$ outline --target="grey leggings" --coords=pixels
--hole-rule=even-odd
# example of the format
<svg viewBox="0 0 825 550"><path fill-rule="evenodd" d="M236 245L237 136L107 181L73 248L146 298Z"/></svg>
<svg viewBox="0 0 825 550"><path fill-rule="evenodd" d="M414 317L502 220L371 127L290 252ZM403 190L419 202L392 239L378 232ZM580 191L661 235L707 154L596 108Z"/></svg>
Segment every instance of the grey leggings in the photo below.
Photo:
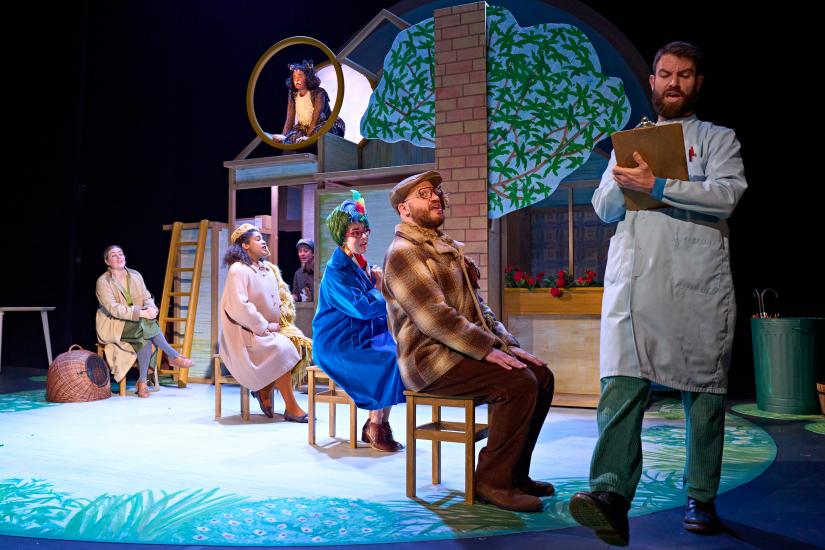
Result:
<svg viewBox="0 0 825 550"><path fill-rule="evenodd" d="M137 357L139 369L139 373L138 382L147 382L148 370L152 353L152 346L148 341L137 353ZM175 349L170 346L162 334L159 334L151 339L151 342L166 354L170 359L174 359L180 355Z"/></svg>

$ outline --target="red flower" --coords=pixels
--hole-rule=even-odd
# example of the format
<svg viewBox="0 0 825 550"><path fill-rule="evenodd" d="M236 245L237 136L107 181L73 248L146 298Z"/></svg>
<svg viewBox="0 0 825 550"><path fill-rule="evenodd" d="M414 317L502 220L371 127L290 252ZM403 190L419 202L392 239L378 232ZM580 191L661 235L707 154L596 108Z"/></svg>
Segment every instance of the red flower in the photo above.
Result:
<svg viewBox="0 0 825 550"><path fill-rule="evenodd" d="M517 283L521 282L521 280L525 277L525 273L521 271L516 271L513 276L514 281Z"/></svg>
<svg viewBox="0 0 825 550"><path fill-rule="evenodd" d="M584 283L585 279L583 277L579 277L577 280L577 283L580 285ZM588 282L590 282L589 279Z"/></svg>
<svg viewBox="0 0 825 550"><path fill-rule="evenodd" d="M531 287L535 285L536 280L534 277L530 276L527 280L529 286Z"/></svg>
<svg viewBox="0 0 825 550"><path fill-rule="evenodd" d="M536 276L537 279L540 280L544 278L545 272L539 272Z"/></svg>
<svg viewBox="0 0 825 550"><path fill-rule="evenodd" d="M556 282L556 287L561 288L565 287L566 286L565 281L563 277L559 277Z"/></svg>
<svg viewBox="0 0 825 550"><path fill-rule="evenodd" d="M551 287L550 292L552 296L558 298L560 295L561 297L562 292L559 288L552 288Z"/></svg>
<svg viewBox="0 0 825 550"><path fill-rule="evenodd" d="M560 270L557 274L558 279L559 278L563 278L565 276L566 272L564 270Z"/></svg>
<svg viewBox="0 0 825 550"><path fill-rule="evenodd" d="M507 266L505 269L505 273L509 273L514 271L516 269L512 266Z"/></svg>

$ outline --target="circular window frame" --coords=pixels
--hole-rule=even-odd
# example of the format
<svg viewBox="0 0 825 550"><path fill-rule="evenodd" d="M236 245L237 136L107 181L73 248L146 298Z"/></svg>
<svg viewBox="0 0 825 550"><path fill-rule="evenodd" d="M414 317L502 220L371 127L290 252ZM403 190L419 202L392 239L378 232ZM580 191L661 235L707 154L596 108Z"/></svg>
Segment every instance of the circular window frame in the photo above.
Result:
<svg viewBox="0 0 825 550"><path fill-rule="evenodd" d="M280 150L295 150L304 148L316 143L319 138L330 130L337 119L343 104L344 88L344 81L342 68L334 54L325 44L311 37L295 36L280 41L268 49L258 60L249 79L246 95L246 105L248 118L257 136L269 145ZM316 47L324 53L335 70L338 88L337 96L331 113L324 125L317 132L301 143L287 144L280 143L268 137L257 119L254 106L254 98L256 85L263 68L274 55L287 48L296 45L307 45Z"/></svg>

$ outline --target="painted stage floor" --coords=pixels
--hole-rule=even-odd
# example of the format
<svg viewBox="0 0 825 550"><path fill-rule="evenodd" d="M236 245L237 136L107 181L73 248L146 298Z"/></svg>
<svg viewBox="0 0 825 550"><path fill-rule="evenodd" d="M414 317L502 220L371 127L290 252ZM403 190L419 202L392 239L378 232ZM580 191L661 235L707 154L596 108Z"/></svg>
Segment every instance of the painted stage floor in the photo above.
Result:
<svg viewBox="0 0 825 550"><path fill-rule="evenodd" d="M535 478L554 482L558 494L544 500L545 510L537 514L517 514L486 505L467 506L463 502L463 457L461 445L443 444L442 486L430 485L430 444L418 445L417 501L405 497L405 451L386 455L363 445L351 450L344 439L328 439L328 408L322 405L318 414L318 446L307 445L307 426L263 417L253 399L251 422L241 421L237 386L224 386L224 418L214 420L214 387L194 384L183 390L166 386L146 400L130 394L92 403L46 404L42 388L0 395L0 535L108 542L213 545L318 545L383 543L481 537L558 529L575 525L566 510L570 495L587 487L587 471L596 435L595 410L551 408L535 452L531 473ZM631 517L683 506L684 420L680 404L668 400L656 402L647 413L643 434L645 470L631 513ZM738 416L727 415L722 493L758 477L772 463L777 451L772 439L763 429ZM404 406L393 409L392 423L397 439L404 441ZM346 438L348 418L343 407L338 413L337 434ZM463 412L444 410L446 420L460 420ZM420 406L419 421L426 421L430 411ZM486 419L486 409L478 409L479 422ZM367 413L359 410L359 428ZM276 396L276 411L283 404ZM298 397L306 408L306 395Z"/></svg>

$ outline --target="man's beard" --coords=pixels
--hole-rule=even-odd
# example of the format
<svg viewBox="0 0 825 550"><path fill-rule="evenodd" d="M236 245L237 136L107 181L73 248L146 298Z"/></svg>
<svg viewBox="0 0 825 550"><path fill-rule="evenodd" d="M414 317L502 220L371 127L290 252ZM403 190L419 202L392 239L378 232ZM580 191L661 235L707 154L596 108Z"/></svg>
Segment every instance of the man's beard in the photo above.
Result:
<svg viewBox="0 0 825 550"><path fill-rule="evenodd" d="M426 209L416 209L410 212L410 216L413 222L420 227L428 229L436 229L442 225L444 221L443 210L441 215L433 214L429 202Z"/></svg>
<svg viewBox="0 0 825 550"><path fill-rule="evenodd" d="M659 117L666 119L681 118L692 112L697 102L698 98L696 91L689 94L679 90L679 92L682 96L682 101L675 103L665 103L664 97L668 90L658 93L654 92L652 99L652 103L655 111Z"/></svg>

